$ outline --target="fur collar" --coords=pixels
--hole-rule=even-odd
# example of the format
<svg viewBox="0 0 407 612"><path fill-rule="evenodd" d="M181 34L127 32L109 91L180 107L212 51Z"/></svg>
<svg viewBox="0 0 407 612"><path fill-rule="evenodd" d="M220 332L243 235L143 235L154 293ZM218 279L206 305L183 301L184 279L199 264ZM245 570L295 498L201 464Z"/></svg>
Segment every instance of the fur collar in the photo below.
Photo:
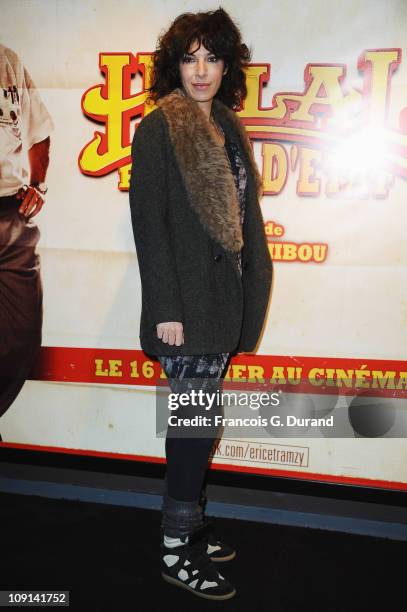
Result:
<svg viewBox="0 0 407 612"><path fill-rule="evenodd" d="M239 215L239 203L230 164L224 147L216 143L212 135L208 118L195 102L183 92L182 88L178 88L157 101L157 105L162 109L168 125L170 137L192 208L197 214L201 223L208 233L228 251L238 252L243 246L243 238ZM219 100L215 98L212 104L212 113L227 135L233 140L238 136L248 172L252 172L257 192L260 198L262 181L255 162L251 146L244 127L235 113Z"/></svg>

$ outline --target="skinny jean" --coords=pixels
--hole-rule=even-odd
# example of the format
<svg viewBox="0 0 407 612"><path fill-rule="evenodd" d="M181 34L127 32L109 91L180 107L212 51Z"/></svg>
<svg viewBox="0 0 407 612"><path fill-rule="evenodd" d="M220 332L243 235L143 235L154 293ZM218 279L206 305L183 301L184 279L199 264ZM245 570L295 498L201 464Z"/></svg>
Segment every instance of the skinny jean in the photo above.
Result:
<svg viewBox="0 0 407 612"><path fill-rule="evenodd" d="M165 447L167 463L166 483L168 496L177 500L188 502L195 502L199 500L211 450L219 434L221 427L215 425L215 415L222 415L222 404L216 400L220 395L230 353L207 355L197 355L161 356L157 357L167 377L171 392L177 394L189 392L193 389L197 392L213 393L215 400L208 411L202 404L194 406L192 402L185 406L180 406L175 410L177 418L190 418L202 416L210 417L212 425L199 425L193 428L193 435L188 436L188 429L168 424Z"/></svg>

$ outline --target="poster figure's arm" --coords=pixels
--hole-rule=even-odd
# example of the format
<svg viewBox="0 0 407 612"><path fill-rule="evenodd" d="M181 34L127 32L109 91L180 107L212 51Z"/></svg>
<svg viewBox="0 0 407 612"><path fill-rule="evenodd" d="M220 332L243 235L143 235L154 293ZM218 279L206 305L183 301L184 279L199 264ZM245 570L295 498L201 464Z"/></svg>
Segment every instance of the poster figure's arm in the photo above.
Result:
<svg viewBox="0 0 407 612"><path fill-rule="evenodd" d="M18 197L22 200L19 211L27 217L33 217L39 213L44 203L46 190L45 181L49 162L50 134L54 129L54 123L27 69L21 64L20 68L22 75L21 92L22 98L21 111L23 143L28 150L29 172L29 187L25 190L20 190Z"/></svg>

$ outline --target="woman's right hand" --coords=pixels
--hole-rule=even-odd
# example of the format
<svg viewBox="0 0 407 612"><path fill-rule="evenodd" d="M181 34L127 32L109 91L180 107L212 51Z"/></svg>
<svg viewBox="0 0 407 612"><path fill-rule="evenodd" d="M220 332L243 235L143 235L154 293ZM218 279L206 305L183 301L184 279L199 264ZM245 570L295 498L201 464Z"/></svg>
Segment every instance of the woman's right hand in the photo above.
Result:
<svg viewBox="0 0 407 612"><path fill-rule="evenodd" d="M158 324L157 325L157 337L165 343L172 345L180 346L184 343L183 324L180 322L163 322Z"/></svg>

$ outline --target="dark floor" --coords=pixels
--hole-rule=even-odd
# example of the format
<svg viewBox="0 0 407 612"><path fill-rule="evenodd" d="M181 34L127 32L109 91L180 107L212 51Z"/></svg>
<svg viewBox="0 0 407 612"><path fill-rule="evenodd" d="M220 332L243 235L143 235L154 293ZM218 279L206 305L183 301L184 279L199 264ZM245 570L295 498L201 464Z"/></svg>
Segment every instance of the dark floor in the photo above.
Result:
<svg viewBox="0 0 407 612"><path fill-rule="evenodd" d="M249 612L341 611L384 610L391 612L404 609L404 605L395 603L404 599L401 577L407 550L405 543L390 540L294 527L286 527L231 520L215 519L218 534L238 549L238 555L232 562L222 564L222 573L233 582L238 591L236 597L228 601L207 601L164 582L160 576L158 557L160 516L158 512L124 507L0 493L1 541L1 558L0 589L70 590L70 609L87 611L188 612L213 609L242 610Z"/></svg>

